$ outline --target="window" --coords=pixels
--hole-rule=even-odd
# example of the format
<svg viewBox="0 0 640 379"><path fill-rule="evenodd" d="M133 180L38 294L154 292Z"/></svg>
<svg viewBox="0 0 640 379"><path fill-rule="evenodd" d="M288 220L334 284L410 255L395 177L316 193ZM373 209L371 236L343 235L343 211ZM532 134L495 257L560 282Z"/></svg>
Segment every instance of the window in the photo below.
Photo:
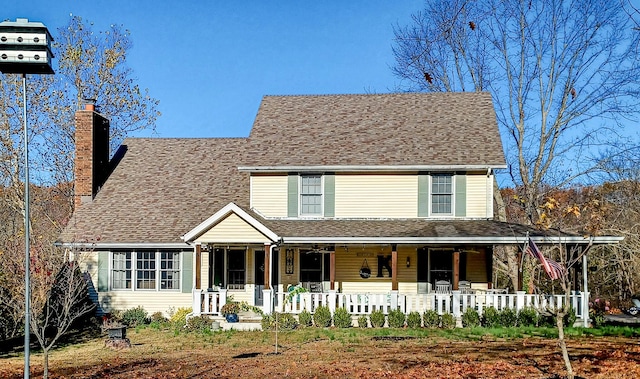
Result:
<svg viewBox="0 0 640 379"><path fill-rule="evenodd" d="M113 252L112 257L112 276L111 289L144 290L180 290L180 252L172 252L140 251L138 252ZM135 276L135 288L133 285L133 279Z"/></svg>
<svg viewBox="0 0 640 379"><path fill-rule="evenodd" d="M452 200L453 196L452 187L452 175L446 174L431 175L431 213L436 215L440 214L444 215L448 215L452 214Z"/></svg>
<svg viewBox="0 0 640 379"><path fill-rule="evenodd" d="M132 289L132 267L131 252L114 252L113 255L112 288L115 289Z"/></svg>
<svg viewBox="0 0 640 379"><path fill-rule="evenodd" d="M312 292L322 292L322 281L329 281L330 272L330 254L326 253L321 253L310 251L301 251L299 260L300 264L300 281L306 289Z"/></svg>
<svg viewBox="0 0 640 379"><path fill-rule="evenodd" d="M155 289L156 275L155 252L137 252L136 255L136 289Z"/></svg>
<svg viewBox="0 0 640 379"><path fill-rule="evenodd" d="M313 215L322 216L322 175L301 175L300 206L300 215Z"/></svg>
<svg viewBox="0 0 640 379"><path fill-rule="evenodd" d="M180 254L173 252L162 252L160 258L160 289L180 289Z"/></svg>
<svg viewBox="0 0 640 379"><path fill-rule="evenodd" d="M431 249L429 256L429 271L430 281L433 285L437 280L444 280L452 282L453 276L453 251L446 249Z"/></svg>
<svg viewBox="0 0 640 379"><path fill-rule="evenodd" d="M245 250L229 250L227 256L227 289L244 289L245 283Z"/></svg>

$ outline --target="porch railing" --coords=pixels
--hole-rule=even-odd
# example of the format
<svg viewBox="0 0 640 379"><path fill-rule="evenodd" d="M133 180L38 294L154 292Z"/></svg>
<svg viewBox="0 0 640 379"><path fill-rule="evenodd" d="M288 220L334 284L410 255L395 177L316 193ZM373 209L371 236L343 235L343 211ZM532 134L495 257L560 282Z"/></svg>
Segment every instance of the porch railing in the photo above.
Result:
<svg viewBox="0 0 640 379"><path fill-rule="evenodd" d="M313 292L307 292L291 295L287 292L277 292L274 296L274 309L268 300L271 296L271 290L265 290L264 299L264 312L269 314L273 311L298 314L305 310L313 314L319 306L328 306L332 314L338 308L345 308L350 314L355 316L371 314L374 310L380 310L385 314L394 309L399 309L406 314L415 311L422 313L428 310L435 310L439 315L450 313L459 318L468 308L476 309L481 316L486 308L491 307L501 310L508 308L517 311L530 307L537 309L549 308L564 306L565 298L564 294L554 295L547 295L527 294L522 291L512 294L481 292L473 294L464 294L459 291L454 291L450 294L403 294L396 291L391 291L387 293L338 293L334 291L317 293ZM226 290L222 289L215 292L208 292L204 290L193 290L193 316L204 315L220 315L220 311L226 300ZM573 291L569 298L570 305L578 318L586 321L589 293Z"/></svg>

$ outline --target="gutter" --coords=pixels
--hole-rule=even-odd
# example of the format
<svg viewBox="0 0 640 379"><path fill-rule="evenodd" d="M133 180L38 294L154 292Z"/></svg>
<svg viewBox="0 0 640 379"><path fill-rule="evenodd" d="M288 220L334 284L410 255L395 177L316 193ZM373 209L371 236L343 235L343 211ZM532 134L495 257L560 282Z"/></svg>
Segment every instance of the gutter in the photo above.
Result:
<svg viewBox="0 0 640 379"><path fill-rule="evenodd" d="M237 170L246 172L351 172L355 171L374 172L398 172L403 171L407 172L434 171L440 171L444 172L451 171L483 171L508 168L505 164L488 164L484 165L378 165L367 166L347 165L328 165L306 166L239 166Z"/></svg>

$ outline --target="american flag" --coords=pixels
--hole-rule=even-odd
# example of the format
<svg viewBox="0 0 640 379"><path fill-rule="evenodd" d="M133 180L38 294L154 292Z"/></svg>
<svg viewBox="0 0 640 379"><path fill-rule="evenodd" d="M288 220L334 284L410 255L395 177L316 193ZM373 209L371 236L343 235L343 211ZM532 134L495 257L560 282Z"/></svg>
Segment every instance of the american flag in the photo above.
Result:
<svg viewBox="0 0 640 379"><path fill-rule="evenodd" d="M559 263L554 261L555 260L545 258L533 241L529 238L527 247L525 250L528 254L535 258L539 260L544 270L552 280L559 279L564 273L564 269Z"/></svg>

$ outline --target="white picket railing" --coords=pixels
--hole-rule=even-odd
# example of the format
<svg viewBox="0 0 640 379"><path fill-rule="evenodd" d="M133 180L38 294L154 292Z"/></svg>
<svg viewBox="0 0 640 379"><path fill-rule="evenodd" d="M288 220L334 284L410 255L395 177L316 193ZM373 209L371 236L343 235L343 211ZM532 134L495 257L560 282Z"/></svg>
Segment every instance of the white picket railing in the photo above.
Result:
<svg viewBox="0 0 640 379"><path fill-rule="evenodd" d="M269 313L273 311L298 314L305 310L313 314L319 306L328 306L332 314L338 308L344 308L353 316L369 314L375 310L381 310L384 314L388 314L390 310L399 309L406 314L415 311L422 313L428 310L434 310L439 314L451 313L456 317L460 316L469 308L476 309L481 316L486 308L491 307L501 310L508 308L519 311L527 307L538 309L550 308L563 306L565 301L565 295L545 295L527 294L522 291L513 294L484 292L480 291L473 294L464 294L459 291L454 291L450 294L402 294L397 291L391 291L387 293L340 293L333 291L319 293L313 292L305 292L291 295L287 292L278 292L274 294L274 309L271 302L267 300L271 298L271 290L264 290L264 313ZM227 291L223 289L213 292L196 289L193 293L193 315L219 315L222 307L226 301ZM575 311L577 318L585 320L584 316L588 309L588 293L573 291L569 298L571 308Z"/></svg>

